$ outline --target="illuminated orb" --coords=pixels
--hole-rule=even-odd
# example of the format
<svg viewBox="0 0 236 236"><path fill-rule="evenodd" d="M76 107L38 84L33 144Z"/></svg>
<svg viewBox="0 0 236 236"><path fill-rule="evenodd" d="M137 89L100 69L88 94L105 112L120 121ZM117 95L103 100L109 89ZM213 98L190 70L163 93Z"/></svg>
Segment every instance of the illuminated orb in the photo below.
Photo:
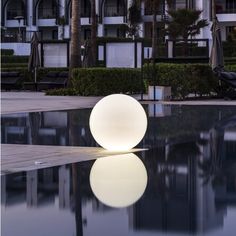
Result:
<svg viewBox="0 0 236 236"><path fill-rule="evenodd" d="M98 102L94 107L91 113L89 123L91 132L94 138L99 145L108 150L113 151L126 151L136 146L142 139L146 131L147 127L147 119L146 114L143 108L140 103L133 98L129 96L120 94L113 94L105 97Z"/></svg>
<svg viewBox="0 0 236 236"><path fill-rule="evenodd" d="M127 207L133 204L140 199L144 192L146 188L147 184L147 172L145 167L141 160L137 156L132 153L120 155L101 158L96 160L91 169L90 174L90 185L93 192L96 197L104 204L108 206L118 208Z"/></svg>

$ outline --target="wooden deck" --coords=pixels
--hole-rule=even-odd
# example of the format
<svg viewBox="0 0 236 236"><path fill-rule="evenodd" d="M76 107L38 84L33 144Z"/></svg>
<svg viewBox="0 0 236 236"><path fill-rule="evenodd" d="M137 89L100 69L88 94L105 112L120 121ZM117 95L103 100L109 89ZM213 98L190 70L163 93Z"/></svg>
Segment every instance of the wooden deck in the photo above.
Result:
<svg viewBox="0 0 236 236"><path fill-rule="evenodd" d="M60 146L54 146L32 145L25 145L5 144L1 144L1 175L15 172L26 171L45 168L79 162L98 159L97 158L114 155L125 154L123 153L118 153L110 152L98 147L82 147ZM141 149L134 149L129 152L135 152L142 151Z"/></svg>

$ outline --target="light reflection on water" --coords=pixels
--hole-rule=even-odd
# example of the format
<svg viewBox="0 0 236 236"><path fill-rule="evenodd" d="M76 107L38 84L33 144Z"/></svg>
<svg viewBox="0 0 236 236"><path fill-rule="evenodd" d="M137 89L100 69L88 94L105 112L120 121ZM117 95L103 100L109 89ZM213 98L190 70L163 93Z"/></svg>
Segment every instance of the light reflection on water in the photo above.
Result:
<svg viewBox="0 0 236 236"><path fill-rule="evenodd" d="M154 106L144 107L149 117L149 123L147 132L139 147L149 147L150 150L136 154L140 159L146 168L148 182L144 193L138 201L126 208L115 208L107 206L96 198L92 191L89 181L90 171L95 161L79 163L34 171L24 172L1 176L2 236L44 235L142 235L186 235L190 234L219 236L224 235L235 236L236 228L235 220L236 216L236 107L228 106ZM6 115L2 116L2 143L96 146L88 127L89 108L84 110Z"/></svg>

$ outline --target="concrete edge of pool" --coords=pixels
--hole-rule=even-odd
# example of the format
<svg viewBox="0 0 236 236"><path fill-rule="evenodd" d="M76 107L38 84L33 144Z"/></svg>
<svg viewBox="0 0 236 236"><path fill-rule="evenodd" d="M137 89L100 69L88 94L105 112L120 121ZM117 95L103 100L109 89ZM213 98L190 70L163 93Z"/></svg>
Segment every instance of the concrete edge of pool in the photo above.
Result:
<svg viewBox="0 0 236 236"><path fill-rule="evenodd" d="M139 152L147 150L145 149L133 149L129 151L125 152L113 152L107 151L102 148L98 147L92 147L58 146L30 145L12 144L2 144L1 163L1 175L5 174L18 172L23 171L27 171L45 168L57 166L79 162L93 160L103 157L110 156Z"/></svg>
<svg viewBox="0 0 236 236"><path fill-rule="evenodd" d="M68 96L46 96L41 92L1 92L1 114L25 113L29 112L52 111L76 109L87 108L91 108L103 97L96 97ZM155 104L172 105L226 105L236 105L236 101L229 101L221 99L211 99L207 100L203 100L181 101L142 101L141 104L152 104L157 103ZM140 95L134 95L135 99L140 99Z"/></svg>

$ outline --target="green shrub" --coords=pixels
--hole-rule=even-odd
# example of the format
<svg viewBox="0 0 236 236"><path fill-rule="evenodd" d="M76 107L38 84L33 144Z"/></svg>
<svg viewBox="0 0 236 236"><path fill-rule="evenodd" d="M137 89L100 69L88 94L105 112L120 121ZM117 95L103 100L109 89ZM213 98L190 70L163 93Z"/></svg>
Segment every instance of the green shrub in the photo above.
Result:
<svg viewBox="0 0 236 236"><path fill-rule="evenodd" d="M231 58L227 57L229 58L224 58L225 65L229 65L236 64L236 57L229 57Z"/></svg>
<svg viewBox="0 0 236 236"><path fill-rule="evenodd" d="M227 57L236 57L236 43L234 42L223 42L223 46L224 56Z"/></svg>
<svg viewBox="0 0 236 236"><path fill-rule="evenodd" d="M73 88L63 88L59 89L55 89L49 90L46 91L46 95L55 96L75 96L79 95L79 91Z"/></svg>
<svg viewBox="0 0 236 236"><path fill-rule="evenodd" d="M10 56L14 55L14 50L12 49L1 49L1 55L7 56L6 55Z"/></svg>
<svg viewBox="0 0 236 236"><path fill-rule="evenodd" d="M139 93L144 87L144 86L141 80L141 74L139 69L113 68L79 68L73 70L73 78L72 82L74 88L78 90L80 95L88 96L91 95L97 96L107 95L113 93L132 93L130 94Z"/></svg>
<svg viewBox="0 0 236 236"><path fill-rule="evenodd" d="M172 95L174 99L179 98L184 99L189 93L193 93L201 95L209 94L216 91L218 83L211 70L210 66L207 64L179 64L162 63L156 64L153 68L153 65L145 65L143 71L144 79L146 86L150 85L171 86L172 90Z"/></svg>
<svg viewBox="0 0 236 236"><path fill-rule="evenodd" d="M52 71L56 71L60 72L63 71L67 71L70 69L66 67L67 68L47 68L41 67L43 68L39 68L37 72L37 79L40 80L47 75L47 73L51 72Z"/></svg>
<svg viewBox="0 0 236 236"><path fill-rule="evenodd" d="M4 63L28 63L29 56L16 56L8 55L6 56L2 55L1 58L1 62Z"/></svg>
<svg viewBox="0 0 236 236"><path fill-rule="evenodd" d="M2 63L1 66L3 68L27 68L28 67L28 63Z"/></svg>
<svg viewBox="0 0 236 236"><path fill-rule="evenodd" d="M12 72L12 71L16 72L20 72L21 76L22 74L23 82L27 82L32 80L31 73L29 73L27 68L17 67L19 68L1 68L1 71L6 72Z"/></svg>
<svg viewBox="0 0 236 236"><path fill-rule="evenodd" d="M229 71L236 72L236 64L230 64L225 66L225 70Z"/></svg>

